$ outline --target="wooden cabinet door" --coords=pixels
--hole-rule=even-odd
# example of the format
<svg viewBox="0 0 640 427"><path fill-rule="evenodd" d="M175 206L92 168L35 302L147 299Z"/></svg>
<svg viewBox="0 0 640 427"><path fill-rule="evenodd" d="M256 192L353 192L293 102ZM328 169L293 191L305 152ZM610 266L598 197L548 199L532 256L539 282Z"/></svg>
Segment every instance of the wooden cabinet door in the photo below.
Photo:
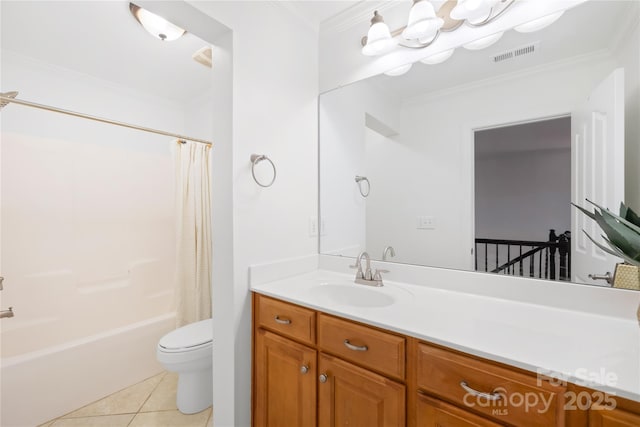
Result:
<svg viewBox="0 0 640 427"><path fill-rule="evenodd" d="M640 415L628 412L618 409L611 409L594 405L589 412L589 427L636 427L640 426Z"/></svg>
<svg viewBox="0 0 640 427"><path fill-rule="evenodd" d="M319 374L318 393L318 427L348 426L387 427L405 427L405 386L401 384L377 374L358 367L342 360L320 353L318 370Z"/></svg>
<svg viewBox="0 0 640 427"><path fill-rule="evenodd" d="M421 427L500 427L500 424L493 422L444 402L419 394L417 399L416 412L417 425Z"/></svg>
<svg viewBox="0 0 640 427"><path fill-rule="evenodd" d="M317 376L316 361L317 355L315 350L262 329L257 329L255 334L254 427L291 427L295 426L314 427L316 423L316 380Z"/></svg>

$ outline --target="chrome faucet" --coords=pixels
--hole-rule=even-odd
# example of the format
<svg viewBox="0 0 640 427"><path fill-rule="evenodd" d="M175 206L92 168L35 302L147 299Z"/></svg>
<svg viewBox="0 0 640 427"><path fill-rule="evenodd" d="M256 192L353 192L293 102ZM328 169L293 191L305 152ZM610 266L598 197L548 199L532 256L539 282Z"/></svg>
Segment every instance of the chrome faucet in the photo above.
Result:
<svg viewBox="0 0 640 427"><path fill-rule="evenodd" d="M383 251L382 261L386 261L387 259L387 255L388 253L391 257L395 257L395 251L393 247L391 246L386 246Z"/></svg>
<svg viewBox="0 0 640 427"><path fill-rule="evenodd" d="M375 273L372 273L371 266L371 260L369 254L363 250L357 257L355 265L349 267L353 268L357 268L356 276L354 282L360 284L379 287L384 285L383 284L381 273L389 271L385 270L380 270L376 269ZM362 261L363 257L366 261L366 266L363 272L362 267Z"/></svg>

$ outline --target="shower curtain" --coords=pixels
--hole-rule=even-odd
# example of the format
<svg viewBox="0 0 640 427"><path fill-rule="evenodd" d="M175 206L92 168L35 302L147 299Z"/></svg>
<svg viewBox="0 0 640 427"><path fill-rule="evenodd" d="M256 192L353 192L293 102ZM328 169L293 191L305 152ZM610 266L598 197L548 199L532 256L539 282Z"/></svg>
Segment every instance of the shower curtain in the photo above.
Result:
<svg viewBox="0 0 640 427"><path fill-rule="evenodd" d="M211 147L208 145L186 141L176 141L174 149L177 220L177 235L176 300L177 304L176 321L178 327L211 317L211 254L212 248L211 221L210 164L209 158Z"/></svg>

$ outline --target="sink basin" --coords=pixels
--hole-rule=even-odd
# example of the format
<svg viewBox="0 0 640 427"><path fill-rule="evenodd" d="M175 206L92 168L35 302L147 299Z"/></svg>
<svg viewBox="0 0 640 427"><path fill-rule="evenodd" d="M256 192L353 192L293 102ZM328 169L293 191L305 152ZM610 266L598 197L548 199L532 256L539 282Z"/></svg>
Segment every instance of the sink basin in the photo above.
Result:
<svg viewBox="0 0 640 427"><path fill-rule="evenodd" d="M323 284L312 287L309 292L314 297L320 298L333 303L358 307L385 307L391 305L396 301L395 297L386 293L380 288L369 288L362 285L351 284L347 285L331 284Z"/></svg>

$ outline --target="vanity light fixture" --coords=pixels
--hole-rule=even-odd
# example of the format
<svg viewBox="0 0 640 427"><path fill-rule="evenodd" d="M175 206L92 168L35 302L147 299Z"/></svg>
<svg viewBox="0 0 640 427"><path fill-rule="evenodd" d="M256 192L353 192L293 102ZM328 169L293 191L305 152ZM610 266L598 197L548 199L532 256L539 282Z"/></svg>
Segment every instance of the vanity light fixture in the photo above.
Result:
<svg viewBox="0 0 640 427"><path fill-rule="evenodd" d="M424 49L434 44L440 35L445 32L453 32L463 25L470 27L480 27L489 24L505 14L508 9L516 2L521 0L445 0L437 12L430 0L414 0L410 11L407 25L392 31L384 22L383 17L375 10L368 34L361 39L362 53L367 56L376 56L388 53L398 47L413 49ZM539 30L554 22L562 15L563 10L544 17L516 26L516 30L522 32L530 32ZM504 32L498 32L463 45L466 49L475 50L486 48L499 40ZM426 64L435 64L445 61L453 54L453 48L420 60ZM399 75L399 70L408 71L408 68L399 67L386 73L390 75Z"/></svg>
<svg viewBox="0 0 640 427"><path fill-rule="evenodd" d="M130 2L129 7L130 11L136 20L140 23L143 28L153 36L163 41L172 41L178 39L186 33L187 31L175 25L158 15L152 13Z"/></svg>
<svg viewBox="0 0 640 427"><path fill-rule="evenodd" d="M412 65L413 64L409 63L395 68L383 73L389 76L398 76L402 75L406 73L411 69Z"/></svg>

